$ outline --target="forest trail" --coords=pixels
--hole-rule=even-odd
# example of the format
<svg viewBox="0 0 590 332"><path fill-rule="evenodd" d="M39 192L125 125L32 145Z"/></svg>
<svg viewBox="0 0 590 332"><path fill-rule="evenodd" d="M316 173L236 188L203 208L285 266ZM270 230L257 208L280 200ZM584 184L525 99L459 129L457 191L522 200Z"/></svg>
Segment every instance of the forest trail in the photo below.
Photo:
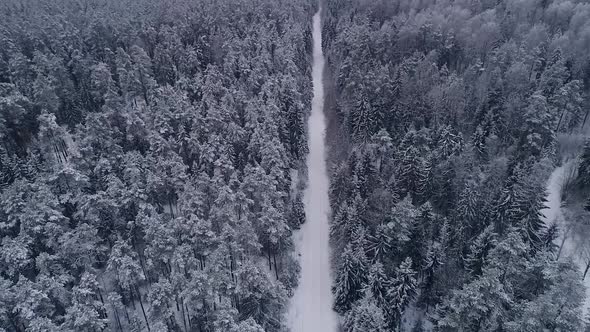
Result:
<svg viewBox="0 0 590 332"><path fill-rule="evenodd" d="M329 215L330 211L328 191L329 187L329 182L326 164L325 132L326 126L323 110L324 100L323 78L324 60L322 49L320 8L313 18L313 61L312 72L313 94L311 114L308 121L309 145L309 154L307 158L308 182L304 197L306 220L301 229L295 236L295 240L300 257L301 275L298 287L291 302L288 315L289 325L293 332L335 332L337 328L337 319L332 307L330 249L329 240Z"/></svg>
<svg viewBox="0 0 590 332"><path fill-rule="evenodd" d="M564 160L562 165L556 168L552 173L547 184L547 200L546 204L547 208L542 211L546 225L556 222L560 230L560 235L554 242L559 249L559 254L558 258L561 260L571 258L578 265L581 274L584 270L585 266L583 247L577 244L586 239L580 239L575 230L569 225L563 215L562 206L561 188L575 165L575 159ZM583 309L585 315L590 313L590 277L587 276L583 281L586 290L586 294Z"/></svg>

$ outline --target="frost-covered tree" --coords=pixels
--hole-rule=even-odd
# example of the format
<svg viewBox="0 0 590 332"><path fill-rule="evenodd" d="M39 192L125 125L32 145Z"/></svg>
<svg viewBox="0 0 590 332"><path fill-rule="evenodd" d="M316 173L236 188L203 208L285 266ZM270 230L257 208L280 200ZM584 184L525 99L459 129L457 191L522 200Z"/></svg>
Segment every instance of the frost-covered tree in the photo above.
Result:
<svg viewBox="0 0 590 332"><path fill-rule="evenodd" d="M416 273L412 268L412 261L410 258L406 258L397 269L395 279L391 282L391 286L388 291L388 296L392 307L390 315L393 316L389 323L394 326L401 324L401 317L406 308L415 297L417 290L417 285L415 277Z"/></svg>
<svg viewBox="0 0 590 332"><path fill-rule="evenodd" d="M385 315L380 306L376 304L374 299L370 291L367 291L363 297L355 303L344 319L344 331L350 332L373 331L382 332L387 331L387 327Z"/></svg>
<svg viewBox="0 0 590 332"><path fill-rule="evenodd" d="M406 256L411 256L420 290L417 303L418 310L432 314L432 307L449 307L428 318L444 331L506 330L505 322L521 314L525 301L535 301L548 287L541 271L552 262L538 258L551 251L556 232L544 219L547 180L554 161L572 152L565 142L577 140L566 136L584 127L586 116L582 108L589 100L584 91L588 78L587 43L573 41L590 28L585 19L590 16L587 6L578 2L546 1L538 2L490 1L449 3L437 1L393 3L329 0L324 7L324 46L329 74L329 120L343 141L331 142L333 148L347 150L336 157L330 196L334 214L333 241L340 252L352 238L338 234L338 226L348 219L347 210L357 194L363 199L364 211L358 214L365 230L367 255L372 262L379 262L390 280L394 280L397 268ZM577 186L565 186L576 192L575 198L567 192L568 207L582 205L578 197L588 198L584 161L582 157ZM357 171L364 158L368 154L374 171L366 173ZM410 213L424 206L428 206L428 213ZM521 280L526 280L530 288L522 285ZM456 302L449 306L454 293Z"/></svg>
<svg viewBox="0 0 590 332"><path fill-rule="evenodd" d="M349 245L345 249L340 260L340 265L337 270L337 274L335 282L333 286L333 291L335 298L334 306L337 312L346 312L356 300L362 297L362 288L365 282L366 274L366 261L364 261L364 253L357 251L360 249Z"/></svg>

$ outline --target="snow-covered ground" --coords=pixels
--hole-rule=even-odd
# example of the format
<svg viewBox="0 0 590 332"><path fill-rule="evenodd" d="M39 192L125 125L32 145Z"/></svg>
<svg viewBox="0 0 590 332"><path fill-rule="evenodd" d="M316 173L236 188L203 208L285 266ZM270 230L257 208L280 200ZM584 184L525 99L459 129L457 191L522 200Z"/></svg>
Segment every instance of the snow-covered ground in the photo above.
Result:
<svg viewBox="0 0 590 332"><path fill-rule="evenodd" d="M425 312L421 309L416 306L416 302L415 300L407 306L403 314L402 319L402 327L401 331L412 331L416 324L418 320L422 320L422 327L424 332L430 332L434 330L434 326L428 319ZM419 295L415 296L418 297Z"/></svg>
<svg viewBox="0 0 590 332"><path fill-rule="evenodd" d="M308 182L304 197L306 221L295 235L295 241L300 258L301 274L299 285L291 301L287 319L293 332L337 332L337 315L332 311L333 302L331 288L331 276L329 234L329 223L328 219L330 210L328 193L329 185L328 173L326 168L325 133L326 126L323 112L324 96L322 77L324 66L324 58L322 53L320 11L313 16L313 57L312 76L313 90L312 109L308 124L309 142L309 154L307 158Z"/></svg>
<svg viewBox="0 0 590 332"><path fill-rule="evenodd" d="M584 258L586 254L580 244L588 239L580 239L575 228L573 221L564 219L564 212L561 205L562 201L561 192L561 188L575 164L575 159L570 159L552 172L547 184L547 208L542 211L546 224L548 225L554 222L559 226L560 232L560 236L556 239L555 243L559 248L559 260L571 258L578 266L580 270L580 274L582 274L586 263ZM586 276L583 282L586 288L586 299L584 305L584 312L588 314L590 307L590 276Z"/></svg>

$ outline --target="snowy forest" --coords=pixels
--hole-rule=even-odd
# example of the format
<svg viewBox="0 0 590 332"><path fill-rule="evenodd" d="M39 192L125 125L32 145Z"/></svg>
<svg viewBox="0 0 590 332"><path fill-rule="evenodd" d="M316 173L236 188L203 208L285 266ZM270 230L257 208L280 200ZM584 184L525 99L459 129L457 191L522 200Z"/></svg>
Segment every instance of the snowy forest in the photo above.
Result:
<svg viewBox="0 0 590 332"><path fill-rule="evenodd" d="M590 223L587 200L590 195L590 144L583 148L590 107L590 2L571 0L438 0L410 1L360 0L327 0L324 16L324 44L330 73L327 105L331 120L329 137L332 171L330 196L333 212L331 236L335 254L335 310L343 317L343 331L585 331L584 281L588 267L563 256L561 238L567 230L563 225L574 215L579 225L575 232ZM546 186L552 170L571 154L582 155L574 159L566 184L557 189L569 213L560 223L545 216L548 197Z"/></svg>
<svg viewBox="0 0 590 332"><path fill-rule="evenodd" d="M287 332L293 329L286 316L298 286L302 266L294 235L310 223L304 190L314 190L312 181L306 181L311 100L322 100L329 176L329 244L331 248L331 303L341 328L333 331L319 325L316 332L590 332L590 3L587 0L2 0L0 5L0 332ZM323 54L314 49L312 15L320 15ZM322 90L312 85L312 68L325 55Z"/></svg>
<svg viewBox="0 0 590 332"><path fill-rule="evenodd" d="M280 316L297 281L298 265L292 254L291 233L304 219L296 176L306 153L305 123L311 97L309 67L312 2L284 0L4 0L0 6L0 331L216 331L253 332L286 330Z"/></svg>

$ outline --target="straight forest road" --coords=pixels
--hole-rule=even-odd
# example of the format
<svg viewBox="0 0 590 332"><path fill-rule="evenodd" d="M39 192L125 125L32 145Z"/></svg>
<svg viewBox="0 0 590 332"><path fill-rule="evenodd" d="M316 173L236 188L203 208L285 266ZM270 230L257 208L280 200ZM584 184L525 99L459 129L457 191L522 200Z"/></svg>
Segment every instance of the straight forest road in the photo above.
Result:
<svg viewBox="0 0 590 332"><path fill-rule="evenodd" d="M291 302L288 315L289 325L293 332L337 332L337 317L333 309L333 296L331 290L332 279L331 272L329 236L329 219L330 209L328 192L329 188L329 180L326 165L326 150L325 143L326 123L323 111L324 101L323 74L324 68L324 59L322 47L320 8L313 18L313 59L312 72L313 94L311 114L308 121L309 145L309 154L307 158L308 182L304 197L306 220L301 229L295 236L297 251L300 255L301 275L298 287Z"/></svg>

